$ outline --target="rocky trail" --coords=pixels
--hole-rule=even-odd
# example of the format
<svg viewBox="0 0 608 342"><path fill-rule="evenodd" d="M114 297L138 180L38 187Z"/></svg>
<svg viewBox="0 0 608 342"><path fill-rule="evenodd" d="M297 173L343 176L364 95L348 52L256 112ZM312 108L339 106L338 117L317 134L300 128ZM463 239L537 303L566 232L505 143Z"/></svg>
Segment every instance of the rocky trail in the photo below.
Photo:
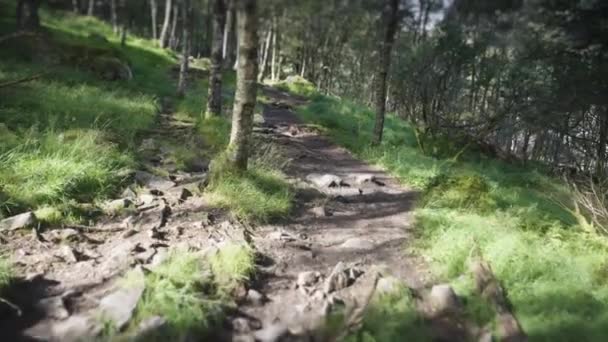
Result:
<svg viewBox="0 0 608 342"><path fill-rule="evenodd" d="M420 309L429 319L438 340L464 340L472 336L468 326L443 314L459 305L451 288L431 287L431 278L420 259L407 249L411 244L412 207L417 194L379 169L364 163L299 121L291 109L305 101L272 88L263 88L264 93L272 102L264 105L264 122L254 127L254 134L276 143L291 161L285 171L297 191L294 214L283 222L251 228L241 224L224 211L210 208L202 191L207 183L208 162L202 157L189 164L187 172L177 170L164 142L182 143L185 139L198 145L193 123L177 120L172 114L171 103L165 103L157 125L142 142L139 152L144 159L142 169L133 174L133 185L127 188L120 197L105 204L105 216L94 225L73 225L51 230L18 229L36 219L26 214L0 233L3 242L2 253L17 256L17 265L23 277L11 286L0 303L0 329L6 341L72 341L93 339L103 328L97 317L104 315L111 318L119 330L127 325L144 291L143 285L126 287L119 281L129 269L140 278L163 262L173 248L206 254L224 242L248 243L254 248L258 257L257 271L253 279L235 293L237 307L230 312L223 331L218 332L216 340L239 341L335 341L359 326L372 296L377 292L390 292L404 285L417 295ZM341 308L347 314L339 327L331 332L321 327L331 314ZM142 322L132 338L147 332L159 322Z"/></svg>

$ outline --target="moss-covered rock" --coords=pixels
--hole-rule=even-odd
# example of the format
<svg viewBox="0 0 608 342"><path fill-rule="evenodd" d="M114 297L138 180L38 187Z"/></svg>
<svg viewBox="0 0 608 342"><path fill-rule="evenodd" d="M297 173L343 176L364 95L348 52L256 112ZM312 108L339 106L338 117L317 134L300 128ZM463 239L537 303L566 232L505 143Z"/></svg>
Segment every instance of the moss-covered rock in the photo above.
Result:
<svg viewBox="0 0 608 342"><path fill-rule="evenodd" d="M427 188L423 200L428 207L447 208L456 208L486 210L491 210L496 208L496 204L490 194L491 187L484 177L473 173L463 173L451 175L442 174L436 178Z"/></svg>

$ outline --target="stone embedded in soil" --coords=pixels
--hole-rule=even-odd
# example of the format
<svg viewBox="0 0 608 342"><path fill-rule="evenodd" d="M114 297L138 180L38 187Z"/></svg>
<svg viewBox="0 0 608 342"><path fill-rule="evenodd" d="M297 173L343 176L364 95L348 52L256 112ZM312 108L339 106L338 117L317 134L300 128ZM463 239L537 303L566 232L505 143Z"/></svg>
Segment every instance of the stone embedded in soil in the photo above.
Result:
<svg viewBox="0 0 608 342"><path fill-rule="evenodd" d="M125 198L121 198L123 199L118 199L107 202L103 205L103 206L106 211L106 212L113 213L118 213L124 210L132 204L132 200Z"/></svg>
<svg viewBox="0 0 608 342"><path fill-rule="evenodd" d="M263 304L264 300L264 295L257 291L253 289L249 289L247 293L247 299L249 303L256 306L260 306Z"/></svg>
<svg viewBox="0 0 608 342"><path fill-rule="evenodd" d="M383 277L379 279L377 283L376 288L377 293L382 294L395 294L399 292L405 285L398 279L395 277L389 276L387 277Z"/></svg>
<svg viewBox="0 0 608 342"><path fill-rule="evenodd" d="M459 308L459 300L451 286L447 284L441 284L433 286L429 295L429 299L434 313L439 314L447 313L452 312L457 312Z"/></svg>
<svg viewBox="0 0 608 342"><path fill-rule="evenodd" d="M135 175L135 179L138 184L147 187L151 189L157 189L155 190L165 191L175 186L174 182L162 177L157 176L153 174L143 171L137 171Z"/></svg>
<svg viewBox="0 0 608 342"><path fill-rule="evenodd" d="M59 257L69 263L74 263L78 262L78 259L77 254L73 248L67 245L64 245L60 247L59 253Z"/></svg>
<svg viewBox="0 0 608 342"><path fill-rule="evenodd" d="M100 300L99 310L103 318L110 319L118 330L123 329L131 319L135 309L145 289L145 277L142 268L136 268L133 272L135 279L131 279L128 285L125 285Z"/></svg>
<svg viewBox="0 0 608 342"><path fill-rule="evenodd" d="M296 284L301 287L311 286L317 283L322 275L319 272L315 271L308 271L306 272L300 272L298 275Z"/></svg>
<svg viewBox="0 0 608 342"><path fill-rule="evenodd" d="M260 330L254 332L254 336L256 341L263 342L276 342L287 336L289 332L288 328L284 323L278 322L270 325Z"/></svg>
<svg viewBox="0 0 608 342"><path fill-rule="evenodd" d="M33 227L37 225L38 221L34 213L32 212L26 212L21 214L10 217L0 221L0 231L5 230L14 230Z"/></svg>
<svg viewBox="0 0 608 342"><path fill-rule="evenodd" d="M372 241L365 239L366 238L354 237L356 238L351 238L347 240L340 245L339 244L339 248L346 249L350 249L369 250L374 249L375 245Z"/></svg>
<svg viewBox="0 0 608 342"><path fill-rule="evenodd" d="M333 214L326 206L322 205L321 206L313 207L311 210L312 214L316 217L328 217L333 215Z"/></svg>
<svg viewBox="0 0 608 342"><path fill-rule="evenodd" d="M376 181L376 177L374 175L370 174L362 174L355 176L355 182L359 184L369 183L372 182Z"/></svg>
<svg viewBox="0 0 608 342"><path fill-rule="evenodd" d="M154 203L154 202L157 198L157 196L147 193L143 193L145 194L140 194L137 199L138 201L138 206L148 206Z"/></svg>
<svg viewBox="0 0 608 342"><path fill-rule="evenodd" d="M233 330L238 333L247 333L251 331L251 328L249 322L246 318L240 317L233 319L231 323Z"/></svg>
<svg viewBox="0 0 608 342"><path fill-rule="evenodd" d="M101 325L95 318L84 315L74 315L64 320L53 324L51 331L53 337L53 341L69 342L88 341L93 340L101 331Z"/></svg>
<svg viewBox="0 0 608 342"><path fill-rule="evenodd" d="M306 176L307 180L311 182L315 185L320 188L330 188L342 186L347 186L347 184L339 177L335 175L329 174L310 174Z"/></svg>
<svg viewBox="0 0 608 342"><path fill-rule="evenodd" d="M323 289L326 294L336 291L340 290L347 287L349 282L349 278L347 272L347 268L343 262L339 262L334 268L331 273L325 281Z"/></svg>
<svg viewBox="0 0 608 342"><path fill-rule="evenodd" d="M160 333L167 325L167 321L164 317L160 316L153 316L146 319L141 322L138 327L134 340L138 341L150 337L152 337Z"/></svg>
<svg viewBox="0 0 608 342"><path fill-rule="evenodd" d="M55 297L51 297L45 298L39 301L35 306L38 311L43 314L47 317L60 320L69 317L69 313L64 304L63 299L60 295Z"/></svg>

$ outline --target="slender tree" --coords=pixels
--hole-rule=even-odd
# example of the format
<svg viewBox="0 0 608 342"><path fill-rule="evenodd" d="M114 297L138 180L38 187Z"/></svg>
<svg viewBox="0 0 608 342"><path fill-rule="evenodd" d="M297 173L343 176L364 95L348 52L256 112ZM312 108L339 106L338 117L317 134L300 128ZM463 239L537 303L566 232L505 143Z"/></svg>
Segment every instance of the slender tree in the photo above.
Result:
<svg viewBox="0 0 608 342"><path fill-rule="evenodd" d="M167 46L167 42L169 26L171 17L172 4L172 0L166 0L165 3L165 10L163 23L159 39L159 44L161 48L163 48Z"/></svg>
<svg viewBox="0 0 608 342"><path fill-rule="evenodd" d="M78 13L79 11L79 4L78 0L72 0L72 9L74 13Z"/></svg>
<svg viewBox="0 0 608 342"><path fill-rule="evenodd" d="M234 25L235 21L234 2L236 0L227 0L226 5L227 6L226 13L226 18L224 28L222 54L223 59L226 66L232 66L234 63Z"/></svg>
<svg viewBox="0 0 608 342"><path fill-rule="evenodd" d="M257 30L257 24L258 20L257 15L256 0L238 0L236 6L238 39L239 49L235 100L234 104L232 120L232 127L229 145L227 151L228 159L237 170L247 170L249 149L253 120L253 113L256 102L258 61L257 52L258 39Z"/></svg>
<svg viewBox="0 0 608 342"><path fill-rule="evenodd" d="M178 1L174 1L173 4L173 20L171 25L171 29L168 46L172 49L175 49L177 45L177 30L178 22L180 18L180 7Z"/></svg>
<svg viewBox="0 0 608 342"><path fill-rule="evenodd" d="M221 95L222 87L222 68L223 60L222 55L223 35L225 23L226 10L225 5L223 0L213 0L212 15L212 29L211 66L209 78L209 83L207 104L206 113L207 118L221 115L222 105L222 99Z"/></svg>
<svg viewBox="0 0 608 342"><path fill-rule="evenodd" d="M157 16L157 14L158 8L156 0L150 0L151 17L152 35L152 39L155 40L158 38Z"/></svg>
<svg viewBox="0 0 608 342"><path fill-rule="evenodd" d="M40 22L39 18L38 11L40 4L40 0L19 0L17 4L16 10L16 14L17 26L22 29L35 30L40 27Z"/></svg>
<svg viewBox="0 0 608 342"><path fill-rule="evenodd" d="M90 0L88 1L87 14L89 16L93 16L94 14L95 0Z"/></svg>
<svg viewBox="0 0 608 342"><path fill-rule="evenodd" d="M116 1L118 0L110 0L110 9L111 21L113 29L114 34L118 34L119 30L118 23L117 4Z"/></svg>
<svg viewBox="0 0 608 342"><path fill-rule="evenodd" d="M375 89L375 106L376 116L373 134L373 144L379 144L382 140L385 116L386 106L387 78L390 65L392 48L395 40L395 36L399 26L399 0L387 0L383 9L382 21L383 29L383 36L378 48L378 56L377 73Z"/></svg>
<svg viewBox="0 0 608 342"><path fill-rule="evenodd" d="M178 89L177 91L179 96L183 96L185 94L187 78L189 58L190 52L190 31L191 27L190 22L191 13L190 0L182 0L182 11L183 15L182 32L182 56L180 65L180 69L178 85Z"/></svg>

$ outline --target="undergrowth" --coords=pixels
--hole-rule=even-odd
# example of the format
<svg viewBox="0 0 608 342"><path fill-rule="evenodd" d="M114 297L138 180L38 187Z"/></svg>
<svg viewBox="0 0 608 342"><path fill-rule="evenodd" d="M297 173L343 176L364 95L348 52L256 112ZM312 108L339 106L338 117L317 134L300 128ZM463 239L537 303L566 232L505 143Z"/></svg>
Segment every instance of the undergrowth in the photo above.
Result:
<svg viewBox="0 0 608 342"><path fill-rule="evenodd" d="M393 174L403 183L422 192L416 213L417 221L417 251L426 258L437 277L453 284L459 295L464 298L466 311L472 319L483 325L493 323L494 311L475 294L473 280L468 268L470 258L476 250L491 264L496 275L503 282L515 311L531 341L569 341L574 340L601 341L608 326L608 247L604 238L589 234L582 229L569 209L561 205L572 200L564 184L541 174L542 170L510 164L481 155L473 150L464 153L458 162L452 161L449 151L459 150L454 146L450 146L443 140L426 142L425 154L419 149L413 129L405 122L391 114L387 114L384 141L380 146L370 147L374 117L372 111L341 99L319 96L314 96L311 103L299 110L299 115L307 122L318 125L337 143L346 147L363 159L383 167ZM372 333L374 339L384 338L383 331ZM386 324L378 321L379 328ZM387 341L399 341L390 337Z"/></svg>

